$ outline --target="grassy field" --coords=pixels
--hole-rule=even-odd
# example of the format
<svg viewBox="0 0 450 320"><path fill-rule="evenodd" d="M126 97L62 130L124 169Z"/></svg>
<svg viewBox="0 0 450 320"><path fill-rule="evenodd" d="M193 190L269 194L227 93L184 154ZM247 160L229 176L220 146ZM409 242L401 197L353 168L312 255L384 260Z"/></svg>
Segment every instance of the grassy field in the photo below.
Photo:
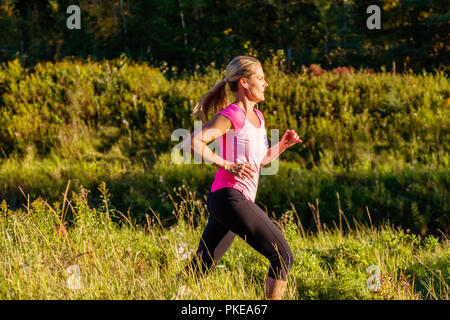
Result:
<svg viewBox="0 0 450 320"><path fill-rule="evenodd" d="M137 225L128 217L110 207L107 187L104 183L99 186L102 206L91 208L86 200L87 190L81 189L79 193L68 194L58 203L49 204L41 198L30 201L23 210L13 211L3 201L0 211L0 299L263 299L263 283L269 267L268 261L238 237L212 274L198 281L180 280L170 287L171 281L195 252L206 219L205 200L185 188L175 189L174 214L178 222L167 228L162 225L157 214L147 216L147 225ZM285 299L448 299L450 275L450 253L448 240L439 242L434 236L421 237L388 225L378 226L358 224L351 230L344 226L327 227L318 220L317 233L304 232L294 211L287 211L276 223L283 231L294 253L295 261L290 274ZM377 266L380 272L380 288L376 291L369 290L367 268L372 265ZM69 206L76 213L66 224ZM197 215L188 214L197 211Z"/></svg>
<svg viewBox="0 0 450 320"><path fill-rule="evenodd" d="M28 69L16 60L0 65L0 299L260 299L269 265L265 259L238 238L213 273L199 281L178 281L172 288L169 284L196 250L206 219L205 202L217 168L210 165L175 164L170 154L180 141L171 140L172 131L182 128L192 132L194 122L191 113L197 99L223 77L222 72L211 65L201 72L182 73L175 69L155 68L123 58L100 61L71 59L55 62L41 62ZM265 117L269 140L273 129L294 129L305 142L282 153L276 175L261 176L256 201L282 229L295 255L286 299L448 299L450 256L447 237L450 227L450 94L448 76L442 72L397 74L340 68L326 71L314 64L295 74L280 71L274 61L266 60L264 66L268 87L265 101L259 107ZM382 288L370 291L366 280L377 275L368 273L367 269L378 268Z"/></svg>

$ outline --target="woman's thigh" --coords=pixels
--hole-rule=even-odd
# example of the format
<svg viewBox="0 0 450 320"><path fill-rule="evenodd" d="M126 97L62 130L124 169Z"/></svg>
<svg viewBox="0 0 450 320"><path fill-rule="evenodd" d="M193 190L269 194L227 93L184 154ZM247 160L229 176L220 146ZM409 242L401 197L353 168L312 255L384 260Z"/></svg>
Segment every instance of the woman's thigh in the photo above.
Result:
<svg viewBox="0 0 450 320"><path fill-rule="evenodd" d="M280 252L290 252L289 245L281 232L261 208L254 203L250 201L238 190L231 188L224 188L212 193L209 205L210 211L214 219L218 221L222 226L236 234L249 244L256 250L271 260L274 255Z"/></svg>
<svg viewBox="0 0 450 320"><path fill-rule="evenodd" d="M210 215L206 226L201 237L197 253L201 253L217 263L225 253L231 245L236 235L231 231L220 223L211 215Z"/></svg>

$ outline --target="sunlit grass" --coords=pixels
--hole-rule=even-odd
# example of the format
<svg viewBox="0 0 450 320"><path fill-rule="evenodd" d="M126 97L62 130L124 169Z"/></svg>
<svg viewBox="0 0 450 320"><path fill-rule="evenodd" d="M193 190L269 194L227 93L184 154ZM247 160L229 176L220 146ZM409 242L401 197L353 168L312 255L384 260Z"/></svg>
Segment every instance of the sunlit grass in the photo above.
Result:
<svg viewBox="0 0 450 320"><path fill-rule="evenodd" d="M11 211L3 201L0 212L0 298L7 299L262 299L264 282L269 266L268 261L240 239L236 239L217 267L206 277L198 280L181 278L171 286L171 282L183 268L196 249L207 217L203 200L185 188L178 188L173 195L177 223L169 226L160 223L158 213L148 212L146 225L134 225L128 217L110 207L108 191L103 183L99 188L102 195L100 208L91 208L87 203L85 190L69 195L59 203L51 205L41 199L31 200L27 208ZM292 211L288 212L277 222L291 246L295 259L289 278L289 283L284 299L448 299L450 252L446 238L439 242L432 236L424 238L387 225L377 226L357 224L350 231L346 226L329 228L323 225L320 232L302 234ZM367 287L367 268L370 264L378 266L381 274L381 291L372 293ZM77 265L80 271L80 288L70 288L66 280L72 276L66 273L67 267ZM75 213L70 223L65 222L63 207L73 209Z"/></svg>

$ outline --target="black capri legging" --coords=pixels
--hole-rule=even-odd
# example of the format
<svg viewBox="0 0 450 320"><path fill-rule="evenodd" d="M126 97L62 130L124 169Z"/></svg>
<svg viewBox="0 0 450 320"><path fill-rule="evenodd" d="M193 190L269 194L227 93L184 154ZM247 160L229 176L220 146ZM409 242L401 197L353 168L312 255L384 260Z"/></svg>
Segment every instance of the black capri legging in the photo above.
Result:
<svg viewBox="0 0 450 320"><path fill-rule="evenodd" d="M194 257L186 267L186 271L193 270L196 274L200 273L205 274L214 268L230 246L236 235L240 237L270 261L270 265L268 276L274 279L286 280L290 269L293 263L293 254L286 240L281 232L260 207L250 201L237 189L227 187L209 193L207 201L207 206L210 213L209 219L200 241L198 249Z"/></svg>

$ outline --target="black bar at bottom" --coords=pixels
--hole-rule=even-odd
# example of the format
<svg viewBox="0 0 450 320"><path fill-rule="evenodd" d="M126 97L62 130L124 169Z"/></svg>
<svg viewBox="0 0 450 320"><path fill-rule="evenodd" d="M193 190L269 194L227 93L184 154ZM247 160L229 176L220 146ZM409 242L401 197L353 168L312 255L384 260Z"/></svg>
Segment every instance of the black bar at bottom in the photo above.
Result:
<svg viewBox="0 0 450 320"><path fill-rule="evenodd" d="M360 300L328 301L321 300L313 301L294 301L290 300L276 301L230 300L169 300L87 300L65 301L33 300L10 301L2 300L0 304L3 313L9 308L16 318L24 312L30 312L35 316L44 311L46 315L56 315L60 318L69 315L82 320L92 316L91 311L99 312L104 320L107 317L122 317L126 320L134 318L137 311L141 314L138 318L172 320L195 319L299 319L329 315L364 318L369 315L384 316L392 311L398 312L404 317L408 315L416 315L419 308L423 311L425 307L431 306L434 314L438 314L440 307L443 314L449 306L448 301L364 301Z"/></svg>

